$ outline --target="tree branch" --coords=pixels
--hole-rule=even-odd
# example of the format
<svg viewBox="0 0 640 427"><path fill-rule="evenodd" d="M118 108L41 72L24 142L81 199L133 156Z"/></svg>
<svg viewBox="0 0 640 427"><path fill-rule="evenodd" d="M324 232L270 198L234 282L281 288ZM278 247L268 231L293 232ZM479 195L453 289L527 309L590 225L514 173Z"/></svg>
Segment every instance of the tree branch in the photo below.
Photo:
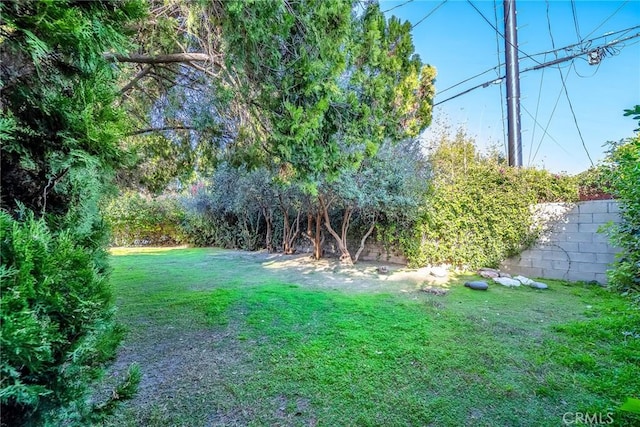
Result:
<svg viewBox="0 0 640 427"><path fill-rule="evenodd" d="M367 238L371 235L374 230L376 223L376 215L374 215L373 220L370 227L361 240L360 246L357 251L354 257L353 262L357 264L359 257L364 249Z"/></svg>
<svg viewBox="0 0 640 427"><path fill-rule="evenodd" d="M152 67L151 65L146 65L143 69L136 74L131 81L127 84L120 90L120 94L123 95L135 86L137 82L151 71Z"/></svg>
<svg viewBox="0 0 640 427"><path fill-rule="evenodd" d="M214 62L210 55L204 53L190 52L186 53L178 53L158 55L154 55L132 54L126 55L115 53L104 53L103 56L106 60L113 62L136 63L152 64L175 63L200 62L209 61Z"/></svg>
<svg viewBox="0 0 640 427"><path fill-rule="evenodd" d="M126 134L126 136L133 136L138 135L155 132L159 132L173 130L198 130L194 127L188 126L164 126L166 127L154 128L150 128L138 130Z"/></svg>

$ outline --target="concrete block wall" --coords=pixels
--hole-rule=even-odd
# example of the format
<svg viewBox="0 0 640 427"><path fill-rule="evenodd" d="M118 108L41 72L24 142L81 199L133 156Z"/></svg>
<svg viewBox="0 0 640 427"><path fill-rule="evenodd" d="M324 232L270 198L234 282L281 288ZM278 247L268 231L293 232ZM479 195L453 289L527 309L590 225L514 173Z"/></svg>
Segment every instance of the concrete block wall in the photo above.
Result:
<svg viewBox="0 0 640 427"><path fill-rule="evenodd" d="M606 235L597 231L600 227L610 222L620 223L619 204L613 200L596 200L569 204L544 204L536 206L536 215L542 225L544 230L536 245L517 256L506 260L501 265L501 270L512 274L519 274L529 277L560 279L572 281L596 281L602 284L607 282L606 272L619 249L611 246Z"/></svg>

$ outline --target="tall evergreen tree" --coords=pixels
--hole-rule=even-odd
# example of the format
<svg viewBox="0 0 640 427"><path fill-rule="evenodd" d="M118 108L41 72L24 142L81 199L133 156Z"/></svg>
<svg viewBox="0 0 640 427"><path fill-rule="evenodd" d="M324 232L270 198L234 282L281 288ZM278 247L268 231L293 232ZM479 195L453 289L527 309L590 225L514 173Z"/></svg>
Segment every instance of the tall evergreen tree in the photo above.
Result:
<svg viewBox="0 0 640 427"><path fill-rule="evenodd" d="M0 2L0 74L1 210L0 215L1 250L0 286L1 322L0 399L3 425L80 423L89 410L83 403L88 384L97 377L102 365L113 356L121 335L112 318L111 293L106 278L105 228L98 213L98 203L121 160L119 142L125 128L122 112L113 105L117 95L117 71L104 57L105 52L122 51L128 46L126 26L145 12L142 2L128 0L79 2L65 0L51 1L20 0ZM121 390L123 398L131 391L130 387Z"/></svg>

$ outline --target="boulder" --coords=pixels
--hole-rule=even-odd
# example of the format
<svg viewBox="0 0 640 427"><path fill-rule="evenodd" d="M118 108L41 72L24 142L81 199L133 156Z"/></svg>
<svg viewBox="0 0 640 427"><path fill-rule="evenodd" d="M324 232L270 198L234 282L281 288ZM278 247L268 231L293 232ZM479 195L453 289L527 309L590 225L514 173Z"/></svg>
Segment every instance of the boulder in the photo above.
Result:
<svg viewBox="0 0 640 427"><path fill-rule="evenodd" d="M548 285L544 283L540 282L532 281L532 282L529 286L536 289L548 289Z"/></svg>
<svg viewBox="0 0 640 427"><path fill-rule="evenodd" d="M504 286L511 287L517 287L521 285L520 281L511 278L501 277L497 277L492 280Z"/></svg>
<svg viewBox="0 0 640 427"><path fill-rule="evenodd" d="M474 290L487 290L488 286L487 282L483 281L467 281L469 282L465 282L464 286Z"/></svg>
<svg viewBox="0 0 640 427"><path fill-rule="evenodd" d="M521 284L526 285L530 285L535 282L534 281L524 276L519 275L514 277L513 278L513 279L518 280Z"/></svg>
<svg viewBox="0 0 640 427"><path fill-rule="evenodd" d="M499 277L501 273L497 270L489 268L482 268L478 270L478 274L483 277L486 278L492 278Z"/></svg>

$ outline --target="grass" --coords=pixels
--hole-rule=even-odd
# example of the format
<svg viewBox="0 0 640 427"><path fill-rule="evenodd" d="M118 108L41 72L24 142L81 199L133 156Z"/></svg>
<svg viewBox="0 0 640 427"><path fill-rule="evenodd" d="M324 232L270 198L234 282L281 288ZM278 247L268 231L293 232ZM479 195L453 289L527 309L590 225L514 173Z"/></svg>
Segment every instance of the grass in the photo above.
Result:
<svg viewBox="0 0 640 427"><path fill-rule="evenodd" d="M307 286L300 276L265 268L258 258L210 248L115 252L112 260L120 321L130 329L114 371L115 375L133 361L139 362L144 375L138 398L122 407L106 424L155 426L266 425L324 425L559 426L565 413L611 414L615 425L638 425L639 416L617 409L627 397L640 397L640 312L626 300L596 286L550 281L549 291L493 286L486 293L463 288L464 276L453 282L447 296L434 296L419 292L353 292L347 285L330 289Z"/></svg>

